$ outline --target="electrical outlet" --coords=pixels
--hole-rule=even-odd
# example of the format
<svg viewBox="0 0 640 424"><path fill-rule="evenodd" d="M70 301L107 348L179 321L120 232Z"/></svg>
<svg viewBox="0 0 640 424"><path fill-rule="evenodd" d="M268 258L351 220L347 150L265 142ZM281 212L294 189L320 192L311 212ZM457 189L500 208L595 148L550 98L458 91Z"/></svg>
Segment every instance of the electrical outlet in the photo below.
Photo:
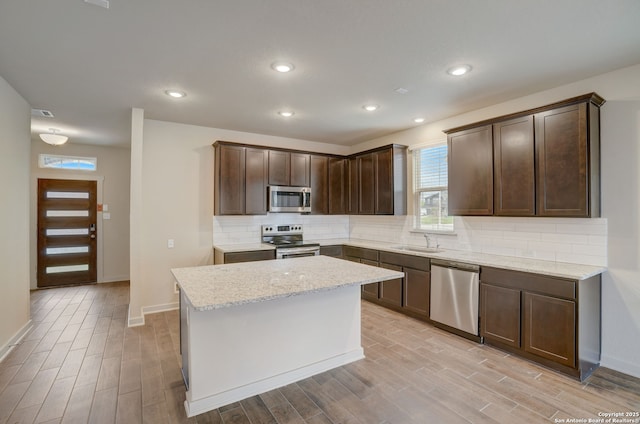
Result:
<svg viewBox="0 0 640 424"><path fill-rule="evenodd" d="M168 239L167 246L169 249L174 248L174 239Z"/></svg>

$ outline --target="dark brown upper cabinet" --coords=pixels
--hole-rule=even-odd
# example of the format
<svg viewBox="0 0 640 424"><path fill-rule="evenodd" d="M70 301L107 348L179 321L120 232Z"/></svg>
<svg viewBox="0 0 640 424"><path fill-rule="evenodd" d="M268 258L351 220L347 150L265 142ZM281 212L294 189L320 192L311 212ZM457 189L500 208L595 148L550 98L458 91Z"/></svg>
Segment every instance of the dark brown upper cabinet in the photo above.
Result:
<svg viewBox="0 0 640 424"><path fill-rule="evenodd" d="M600 216L599 169L599 107L590 101L554 109L535 114L537 171L537 215L544 216L595 217Z"/></svg>
<svg viewBox="0 0 640 424"><path fill-rule="evenodd" d="M317 155L311 155L310 160L310 184L312 196L311 197L311 214L328 214L329 210L328 169L328 157Z"/></svg>
<svg viewBox="0 0 640 424"><path fill-rule="evenodd" d="M215 150L214 213L218 215L241 215L266 214L267 197L267 151L262 149L226 144L214 143Z"/></svg>
<svg viewBox="0 0 640 424"><path fill-rule="evenodd" d="M498 123L493 125L494 195L494 214L504 216L535 216L535 194L534 133L533 116L530 115Z"/></svg>
<svg viewBox="0 0 640 424"><path fill-rule="evenodd" d="M491 124L479 127L455 132L448 134L448 171L449 215L493 215L493 161L492 128Z"/></svg>
<svg viewBox="0 0 640 424"><path fill-rule="evenodd" d="M346 204L347 198L346 194L348 181L347 176L347 159L338 157L330 157L328 160L328 214L346 214Z"/></svg>
<svg viewBox="0 0 640 424"><path fill-rule="evenodd" d="M268 184L279 186L292 186L309 187L310 183L310 154L275 150L268 150Z"/></svg>
<svg viewBox="0 0 640 424"><path fill-rule="evenodd" d="M358 214L399 215L406 214L406 146L391 145L356 155L355 167L357 167L356 178L357 184ZM351 190L354 181L350 181L349 186ZM350 178L353 171L350 168Z"/></svg>
<svg viewBox="0 0 640 424"><path fill-rule="evenodd" d="M449 151L449 214L454 215L483 215L569 217L600 217L600 147L599 108L605 101L594 92L538 108L488 120L445 131L448 135ZM488 155L489 148L493 155Z"/></svg>
<svg viewBox="0 0 640 424"><path fill-rule="evenodd" d="M347 213L351 215L358 214L359 208L359 180L358 176L359 174L358 161L357 157L354 156L347 159L347 184L346 201Z"/></svg>

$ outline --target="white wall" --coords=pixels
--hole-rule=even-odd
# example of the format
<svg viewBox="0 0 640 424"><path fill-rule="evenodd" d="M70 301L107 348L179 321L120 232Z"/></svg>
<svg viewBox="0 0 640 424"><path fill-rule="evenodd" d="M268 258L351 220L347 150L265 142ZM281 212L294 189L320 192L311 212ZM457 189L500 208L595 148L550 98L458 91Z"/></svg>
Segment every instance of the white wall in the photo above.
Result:
<svg viewBox="0 0 640 424"><path fill-rule="evenodd" d="M30 230L31 288L36 288L37 284L37 178L52 178L90 180L98 181L97 202L108 205L110 220L103 220L103 213L98 212L97 232L98 238L98 282L108 282L129 280L129 206L130 152L128 148L105 147L70 143L60 146L51 146L38 139L31 142L31 221ZM38 156L43 153L60 155L97 157L97 170L93 172L83 172L64 170L38 168Z"/></svg>
<svg viewBox="0 0 640 424"><path fill-rule="evenodd" d="M30 134L30 105L0 76L0 146L2 150L0 157L0 181L2 204L0 211L0 262L1 277L0 284L2 292L0 299L0 359L4 356L10 348L30 327L29 272L29 176Z"/></svg>
<svg viewBox="0 0 640 424"><path fill-rule="evenodd" d="M129 325L143 324L145 313L177 307L177 297L170 268L213 264L213 142L220 140L266 146L284 147L328 153L344 154L349 152L347 147L285 138L151 120L143 120L143 131L138 126L142 117L134 112L131 117L136 135L132 133L131 178L132 187L131 216L131 295L129 317ZM170 250L167 246L168 239L173 239L176 246ZM134 201L133 196L139 192L141 201Z"/></svg>
<svg viewBox="0 0 640 424"><path fill-rule="evenodd" d="M608 271L603 277L602 309L603 329L602 335L603 355L603 365L640 377L640 362L638 358L640 351L640 155L640 96L637 101L610 101L603 106L602 115L602 137L604 142L602 152L602 213L609 221L608 240L608 252L609 262ZM637 88L640 84L640 79L635 83Z"/></svg>

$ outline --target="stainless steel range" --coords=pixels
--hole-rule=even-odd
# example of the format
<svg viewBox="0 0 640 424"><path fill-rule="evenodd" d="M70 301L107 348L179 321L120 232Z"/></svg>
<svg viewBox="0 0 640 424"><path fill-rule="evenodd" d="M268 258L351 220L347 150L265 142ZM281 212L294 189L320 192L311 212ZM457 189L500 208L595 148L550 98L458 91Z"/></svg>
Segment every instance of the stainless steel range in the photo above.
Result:
<svg viewBox="0 0 640 424"><path fill-rule="evenodd" d="M303 230L302 225L298 224L292 225L262 225L262 242L276 246L276 259L283 259L307 256L314 256L319 255L320 247L319 243L305 243L303 239Z"/></svg>

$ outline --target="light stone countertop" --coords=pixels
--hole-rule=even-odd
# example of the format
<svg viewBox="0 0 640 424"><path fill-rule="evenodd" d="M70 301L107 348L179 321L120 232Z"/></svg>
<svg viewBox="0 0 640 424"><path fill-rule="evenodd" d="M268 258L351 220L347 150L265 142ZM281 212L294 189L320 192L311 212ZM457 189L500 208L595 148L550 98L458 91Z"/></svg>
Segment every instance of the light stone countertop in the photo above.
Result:
<svg viewBox="0 0 640 424"><path fill-rule="evenodd" d="M214 245L214 248L219 250L224 253L239 252L251 251L268 250L274 250L275 248L273 245L265 243L256 242L256 243L231 244L219 245Z"/></svg>
<svg viewBox="0 0 640 424"><path fill-rule="evenodd" d="M195 310L204 311L315 292L324 291L346 286L359 285L404 277L402 272L360 264L326 256L315 256L289 259L251 262L184 268L176 268L171 270L178 284Z"/></svg>
<svg viewBox="0 0 640 424"><path fill-rule="evenodd" d="M321 246L336 245L347 245L409 255L445 260L462 262L482 266L487 266L516 271L527 272L574 280L583 280L606 271L607 267L556 262L544 260L515 257L447 249L437 253L431 253L403 250L397 248L401 243L392 243L355 239L341 238L343 239L305 240L311 242L318 242ZM256 244L214 246L224 252L273 249L274 247L268 244L254 243ZM257 246L257 249L248 249L247 246Z"/></svg>

